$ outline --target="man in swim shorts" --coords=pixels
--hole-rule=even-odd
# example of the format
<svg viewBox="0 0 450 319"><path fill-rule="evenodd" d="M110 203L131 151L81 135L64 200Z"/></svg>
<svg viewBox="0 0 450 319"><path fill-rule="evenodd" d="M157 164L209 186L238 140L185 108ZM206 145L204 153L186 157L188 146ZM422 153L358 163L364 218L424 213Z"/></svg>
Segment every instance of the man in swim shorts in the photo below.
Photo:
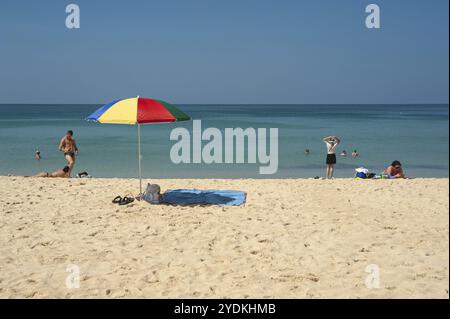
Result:
<svg viewBox="0 0 450 319"><path fill-rule="evenodd" d="M59 146L59 150L62 151L67 162L67 166L69 167L68 177L70 177L72 171L75 164L75 156L78 155L78 149L74 138L73 137L73 131L69 130L61 140Z"/></svg>

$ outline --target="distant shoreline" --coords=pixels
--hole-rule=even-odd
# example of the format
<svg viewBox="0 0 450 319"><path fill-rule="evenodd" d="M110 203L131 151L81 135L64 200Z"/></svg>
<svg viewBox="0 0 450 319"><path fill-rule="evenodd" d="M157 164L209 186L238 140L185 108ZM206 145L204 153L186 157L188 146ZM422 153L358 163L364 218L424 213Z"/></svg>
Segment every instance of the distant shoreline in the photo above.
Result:
<svg viewBox="0 0 450 319"><path fill-rule="evenodd" d="M261 178L230 178L196 177L198 178L186 177L174 178L170 177L166 178L156 177L157 178L149 177L143 177L143 181L152 182L156 180L163 181L167 180L172 181L182 180L180 181L192 180L223 181L265 181L263 180L272 181L284 181L288 180L297 181L306 181L310 180L321 181L326 179L324 178L304 177L268 178L267 177ZM0 178L21 178L26 177L27 179L32 178L56 180L107 180L111 179L116 180L122 180L126 181L131 180L140 180L136 177L102 177L80 178L73 176L70 178L43 178L30 176L14 175L0 175ZM416 177L404 179L366 179L362 180L351 177L338 177L328 181L343 181L354 180L359 182L370 181L418 181L422 180L426 181L435 180L449 180L450 177Z"/></svg>
<svg viewBox="0 0 450 319"><path fill-rule="evenodd" d="M242 163L224 164L226 154L222 149L222 162L216 160L212 163L175 163L170 157L171 150L176 142L169 139L173 129L184 128L193 136L193 121L165 124L151 124L142 126L142 162L143 174L153 178L264 178L272 179L324 177L326 149L322 139L325 135L338 135L342 140L338 152L346 150L349 155L356 148L360 156L356 158L338 157L334 177L354 177L355 169L362 166L374 173L382 173L394 159L402 162L406 175L412 177L449 177L448 160L448 132L449 110L448 105L410 106L387 105L366 107L355 105L302 105L294 106L272 105L198 105L179 105L194 120L202 120L202 129L216 128L223 134L227 128L265 129L268 133L272 127L278 129L278 170L272 176L259 176L259 169L268 164L248 163L248 152ZM33 175L40 171L54 170L63 167L65 161L55 145L68 129L73 130L81 152L75 165L75 172L87 172L95 177L135 177L137 173L137 154L136 127L128 125L99 124L86 121L86 117L96 109L98 105L81 105L32 105L0 106L0 128L2 156L0 163L0 175ZM42 161L34 160L36 148L41 152ZM209 141L201 140L202 150ZM307 148L310 155L304 155ZM108 158L108 164L103 163Z"/></svg>

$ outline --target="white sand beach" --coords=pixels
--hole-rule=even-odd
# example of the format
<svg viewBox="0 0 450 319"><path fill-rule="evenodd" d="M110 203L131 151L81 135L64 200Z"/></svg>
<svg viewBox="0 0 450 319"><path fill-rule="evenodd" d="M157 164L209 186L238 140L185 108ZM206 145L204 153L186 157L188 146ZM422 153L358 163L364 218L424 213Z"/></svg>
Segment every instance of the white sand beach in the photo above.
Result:
<svg viewBox="0 0 450 319"><path fill-rule="evenodd" d="M0 298L183 298L187 297L200 298L326 298L449 298L449 179L377 180L358 181L350 179L322 180L295 179L277 180L151 180L164 190L174 188L231 189L247 191L247 203L241 207L201 206L191 207L156 205L136 201L127 206L119 206L111 202L116 195L137 194L138 181L131 179L67 179L0 177L0 239ZM367 265L378 265L380 275L380 288L368 288L365 282L369 273L365 272ZM80 288L66 287L67 267L72 264L80 269Z"/></svg>

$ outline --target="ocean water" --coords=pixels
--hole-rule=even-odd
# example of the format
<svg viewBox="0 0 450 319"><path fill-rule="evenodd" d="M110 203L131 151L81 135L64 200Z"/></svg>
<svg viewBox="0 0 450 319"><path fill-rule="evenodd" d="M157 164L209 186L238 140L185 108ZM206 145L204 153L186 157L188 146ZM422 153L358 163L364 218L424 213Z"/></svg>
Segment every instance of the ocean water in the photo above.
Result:
<svg viewBox="0 0 450 319"><path fill-rule="evenodd" d="M192 122L141 125L142 147L142 170L144 178L289 178L323 176L326 151L322 138L328 135L338 135L342 141L338 151L357 149L360 155L357 159L338 157L336 168L336 177L352 177L355 167L364 166L375 172L381 172L392 160L400 160L403 164L406 174L412 177L449 177L449 105L177 105L194 119L202 120L202 128L217 127L223 132L224 128L278 128L279 163L277 173L272 175L259 175L259 167L263 164L173 164L170 159L170 150L175 142L169 139L170 131L178 126L192 130ZM66 165L63 156L57 149L60 139L68 129L72 129L80 151L74 172L86 171L96 177L137 177L137 127L125 125L106 125L84 121L86 117L101 105L2 105L0 107L0 175L28 175L43 171L53 171ZM42 152L42 161L34 160L34 153L37 148ZM308 157L304 153L306 147L312 152Z"/></svg>

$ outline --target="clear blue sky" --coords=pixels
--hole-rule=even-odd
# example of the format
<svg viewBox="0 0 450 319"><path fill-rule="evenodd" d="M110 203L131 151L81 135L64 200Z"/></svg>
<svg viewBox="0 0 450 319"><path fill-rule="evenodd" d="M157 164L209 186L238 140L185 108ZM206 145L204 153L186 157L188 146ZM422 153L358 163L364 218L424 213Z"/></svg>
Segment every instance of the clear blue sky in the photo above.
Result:
<svg viewBox="0 0 450 319"><path fill-rule="evenodd" d="M344 0L291 0L205 0L155 1L45 0L35 1L8 0L0 2L0 103L104 103L118 98L138 95L159 98L178 103L448 103L449 67L448 0ZM81 29L71 31L65 27L65 6L71 2L79 5L81 10ZM381 9L381 30L365 28L365 5L377 3Z"/></svg>

